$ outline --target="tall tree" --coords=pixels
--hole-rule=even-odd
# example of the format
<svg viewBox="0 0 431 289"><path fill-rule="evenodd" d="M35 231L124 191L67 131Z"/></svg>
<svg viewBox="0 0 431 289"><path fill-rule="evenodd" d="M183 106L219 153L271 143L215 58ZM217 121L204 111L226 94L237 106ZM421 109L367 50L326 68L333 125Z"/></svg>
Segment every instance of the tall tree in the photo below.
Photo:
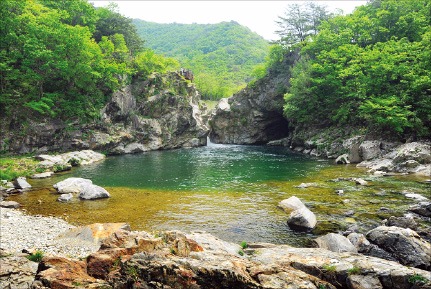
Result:
<svg viewBox="0 0 431 289"><path fill-rule="evenodd" d="M281 29L275 32L281 37L280 41L284 46L289 47L297 43L304 41L308 37L317 34L318 28L322 21L329 19L331 15L324 6L319 5L312 2L308 2L300 4L296 3L289 4L283 16L279 16L279 18L276 22Z"/></svg>

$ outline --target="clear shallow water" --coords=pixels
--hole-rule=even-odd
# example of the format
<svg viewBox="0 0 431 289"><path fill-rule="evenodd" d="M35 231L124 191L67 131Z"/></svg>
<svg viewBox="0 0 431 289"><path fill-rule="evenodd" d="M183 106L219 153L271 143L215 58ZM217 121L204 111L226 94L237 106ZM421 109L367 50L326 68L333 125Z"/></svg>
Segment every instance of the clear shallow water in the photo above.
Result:
<svg viewBox="0 0 431 289"><path fill-rule="evenodd" d="M186 231L201 230L210 232L223 239L231 241L286 243L294 245L305 245L309 238L326 232L341 230L353 222L365 228L377 225L382 219L391 215L401 215L412 201L405 198L399 191L406 190L418 193L426 192L427 186L407 177L391 178L371 178L369 187L357 186L351 182L331 182L331 178L361 176L365 173L353 166L333 166L328 162L293 153L284 147L211 145L199 148L149 152L143 154L109 157L105 161L76 169L48 180L30 180L36 190L15 197L30 213L60 216L77 225L98 222L129 222L133 229L152 231L170 230L174 229ZM58 196L52 188L52 184L71 176L91 179L94 183L106 188L111 194L111 198L93 201L80 201L76 199L70 203L56 203ZM293 195L300 197L317 216L319 224L312 233L294 233L286 224L288 215L276 207L278 202ZM319 186L304 189L296 188L301 182L315 182ZM345 189L344 196L335 195L335 189ZM356 213L350 217L345 216L350 209ZM382 206L389 210L381 210Z"/></svg>

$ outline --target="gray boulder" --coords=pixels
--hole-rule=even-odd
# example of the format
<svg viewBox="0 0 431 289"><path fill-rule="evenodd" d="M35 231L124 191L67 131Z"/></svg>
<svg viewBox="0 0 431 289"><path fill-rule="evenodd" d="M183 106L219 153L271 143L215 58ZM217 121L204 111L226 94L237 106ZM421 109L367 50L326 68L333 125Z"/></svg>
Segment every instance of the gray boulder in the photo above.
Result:
<svg viewBox="0 0 431 289"><path fill-rule="evenodd" d="M349 240L349 239L339 234L331 233L326 234L326 235L316 238L315 241L317 244L319 248L323 248L329 250L333 252L351 252L356 253L358 252L356 248Z"/></svg>
<svg viewBox="0 0 431 289"><path fill-rule="evenodd" d="M405 217L398 217L392 216L384 222L384 225L387 226L394 226L404 228L408 228L414 230L415 230L418 228L418 224L416 222L413 217L409 216Z"/></svg>
<svg viewBox="0 0 431 289"><path fill-rule="evenodd" d="M92 181L88 179L79 178L75 178L73 177L64 180L53 185L54 188L61 194L76 193L80 193L84 185L88 184L92 184Z"/></svg>
<svg viewBox="0 0 431 289"><path fill-rule="evenodd" d="M399 164L408 161L413 160L421 164L431 163L431 159L430 144L426 143L412 142L413 143L408 143L401 146L397 148L395 157L393 158L395 163Z"/></svg>
<svg viewBox="0 0 431 289"><path fill-rule="evenodd" d="M103 188L99 186L92 184L85 184L81 190L78 196L81 199L88 200L104 198L109 198L110 194Z"/></svg>
<svg viewBox="0 0 431 289"><path fill-rule="evenodd" d="M296 210L291 213L289 217L287 222L289 226L293 229L304 230L313 229L316 225L317 222L315 214L305 207Z"/></svg>
<svg viewBox="0 0 431 289"><path fill-rule="evenodd" d="M430 261L431 257L431 244L425 241L413 230L396 227L379 226L366 234L367 239L389 253L403 265L429 270L431 267Z"/></svg>
<svg viewBox="0 0 431 289"><path fill-rule="evenodd" d="M381 156L381 148L380 150L381 142L379 141L364 141L359 147L359 154L361 158L361 159L366 161L369 160L374 159Z"/></svg>
<svg viewBox="0 0 431 289"><path fill-rule="evenodd" d="M378 247L377 245L373 244L370 243L363 234L357 233L353 232L355 233L350 233L347 237L350 242L354 245L359 253L369 256L371 256L391 261L397 261L391 254Z"/></svg>
<svg viewBox="0 0 431 289"><path fill-rule="evenodd" d="M59 193L64 194L76 193L80 199L89 200L93 199L106 198L110 197L110 194L103 188L99 186L93 184L91 180L87 179L79 178L69 178L67 179L55 184L54 187Z"/></svg>
<svg viewBox="0 0 431 289"><path fill-rule="evenodd" d="M305 207L305 206L301 201L300 199L295 196L293 196L289 198L281 201L280 203L279 201L278 207L282 208L284 211L289 212Z"/></svg>
<svg viewBox="0 0 431 289"><path fill-rule="evenodd" d="M28 182L27 182L25 177L18 177L17 179L13 181L14 187L17 189L28 189L32 187Z"/></svg>
<svg viewBox="0 0 431 289"><path fill-rule="evenodd" d="M431 217L431 202L420 202L417 204L413 205L409 207L409 211L410 211L425 217Z"/></svg>

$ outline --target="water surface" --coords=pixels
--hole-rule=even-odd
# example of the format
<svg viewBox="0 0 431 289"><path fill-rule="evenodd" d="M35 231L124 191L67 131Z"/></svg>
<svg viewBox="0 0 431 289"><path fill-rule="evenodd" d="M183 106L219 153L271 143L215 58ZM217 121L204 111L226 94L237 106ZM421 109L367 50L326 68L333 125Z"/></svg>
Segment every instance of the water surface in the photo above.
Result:
<svg viewBox="0 0 431 289"><path fill-rule="evenodd" d="M31 181L32 185L38 189L15 197L30 213L60 216L77 225L98 222L128 222L135 230L157 231L177 229L185 231L202 230L210 232L223 239L231 241L286 243L294 245L305 245L309 238L331 231L342 230L354 223L366 228L376 226L382 219L391 215L400 215L413 201L405 198L400 189L423 194L427 186L407 177L389 178L369 178L365 172L352 166L333 166L329 161L316 159L292 152L286 148L257 146L212 145L207 147L166 151L156 151L140 154L109 157L104 161L75 169L71 172L60 175L49 180ZM106 188L112 198L92 201L80 201L76 199L70 203L56 203L57 196L51 185L70 176L88 178L96 184ZM317 216L319 223L314 231L306 233L295 233L286 224L288 215L276 207L278 202L293 195L300 197ZM367 176L371 186L366 187L358 186L349 181L333 182L336 177ZM304 189L296 188L301 182L316 182L317 186ZM342 197L334 192L338 189L346 190ZM349 211L355 212L351 217Z"/></svg>

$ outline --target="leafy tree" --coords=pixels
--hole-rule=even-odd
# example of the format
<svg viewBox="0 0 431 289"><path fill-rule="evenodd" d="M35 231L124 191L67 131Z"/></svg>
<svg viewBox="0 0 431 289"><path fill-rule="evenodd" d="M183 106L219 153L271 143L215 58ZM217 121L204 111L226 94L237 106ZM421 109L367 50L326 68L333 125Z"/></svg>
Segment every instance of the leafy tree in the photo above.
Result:
<svg viewBox="0 0 431 289"><path fill-rule="evenodd" d="M285 115L297 126L307 126L322 127L339 125L366 126L370 133L382 134L387 133L401 137L422 137L430 134L431 116L431 85L430 56L430 3L424 0L408 1L383 0L371 2L355 10L353 14L346 16L337 16L323 23L320 27L320 32L309 42L304 43L301 53L304 57L293 69L293 77L290 90L286 96Z"/></svg>
<svg viewBox="0 0 431 289"><path fill-rule="evenodd" d="M281 37L280 43L287 47L288 47L306 40L310 36L318 34L318 28L322 21L329 19L331 15L324 6L321 6L312 2L307 2L302 4L295 3L289 4L283 16L279 16L279 20L276 22L281 29L275 32Z"/></svg>
<svg viewBox="0 0 431 289"><path fill-rule="evenodd" d="M96 42L100 42L103 36L112 36L116 34L122 34L127 46L132 54L134 55L143 50L143 45L144 43L140 36L137 33L136 27L132 24L132 20L122 15L118 12L118 8L115 3L111 3L108 7L101 7L96 9L96 14L98 18L93 36Z"/></svg>
<svg viewBox="0 0 431 289"><path fill-rule="evenodd" d="M159 24L135 19L134 22L141 37L145 39L147 45L156 52L177 59L183 67L191 69L195 76L194 81L203 98L210 99L218 99L222 97L228 97L242 88L253 78L253 69L258 65L263 63L268 52L269 44L261 37L235 22L224 22L217 24Z"/></svg>

